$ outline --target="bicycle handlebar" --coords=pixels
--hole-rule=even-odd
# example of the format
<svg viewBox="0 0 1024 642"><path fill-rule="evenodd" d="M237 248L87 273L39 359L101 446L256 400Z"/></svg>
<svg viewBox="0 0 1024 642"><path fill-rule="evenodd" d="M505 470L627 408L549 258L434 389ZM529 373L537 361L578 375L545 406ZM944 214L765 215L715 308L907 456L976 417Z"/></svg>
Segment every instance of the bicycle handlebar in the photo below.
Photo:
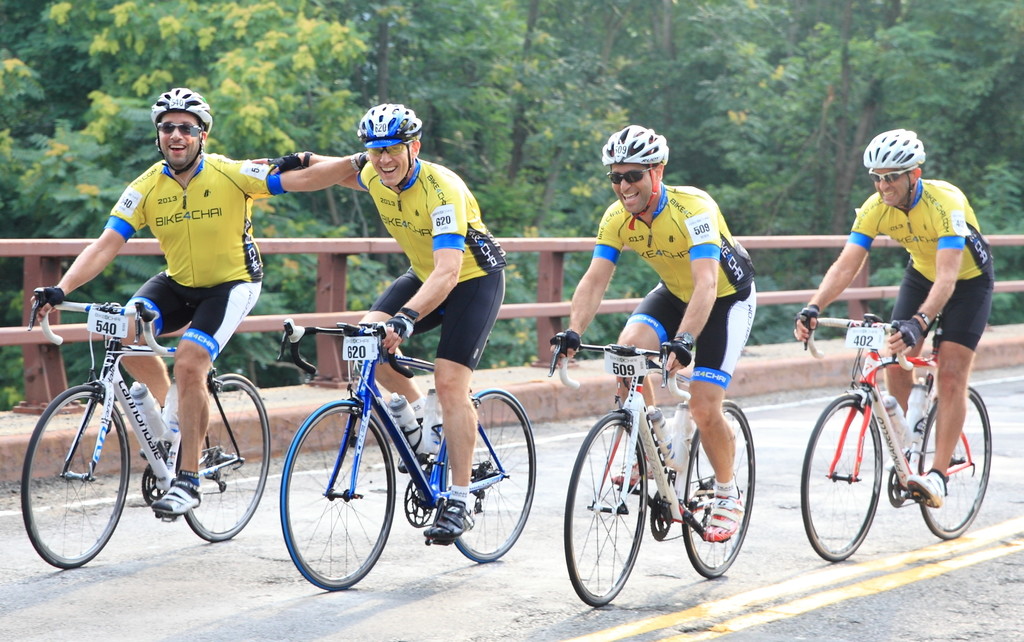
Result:
<svg viewBox="0 0 1024 642"><path fill-rule="evenodd" d="M603 346L601 345L581 344L578 351L607 352L614 352L627 355L641 355L650 359L656 357L662 360L660 364L649 361L652 367L648 370L660 370L663 377L663 382L667 382L667 386L673 395L684 400L688 400L690 396L689 391L679 388L676 376L667 374L663 365L665 360L662 352L642 349L631 346L624 346L613 344ZM581 386L580 382L571 378L568 372L568 358L563 359L559 362L560 351L555 349L549 371L549 378L557 368L561 382L565 385L577 391Z"/></svg>
<svg viewBox="0 0 1024 642"><path fill-rule="evenodd" d="M857 327L882 327L887 336L893 334L896 330L892 323L839 318L822 317L817 319L816 327L827 327L845 329ZM814 332L816 328L811 330L806 343L807 348L814 358L819 359L824 358L825 354L816 347L814 340ZM910 370L914 368L913 364L909 362L903 354L895 354L896 360L903 369Z"/></svg>
<svg viewBox="0 0 1024 642"><path fill-rule="evenodd" d="M325 334L335 336L375 336L378 340L378 349L385 354L388 364L397 372L407 378L411 378L415 375L411 369L399 363L395 354L386 351L381 344L386 334L386 326L381 323L352 324L340 323L334 328L310 326L304 327L295 325L293 319L289 317L283 321L284 328L278 360L283 360L286 345L290 343L290 358L301 369L312 376L316 376L318 369L302 357L299 344L306 335Z"/></svg>
<svg viewBox="0 0 1024 642"><path fill-rule="evenodd" d="M137 303L136 308L127 308L115 303L83 303L67 301L51 306L60 311L81 312L87 313L95 307L110 313L117 314L130 318L135 318L137 323L137 334L141 333L147 345L152 349L154 353L162 357L171 357L176 350L165 347L158 343L153 333L152 324L157 317L157 313L144 307L141 303ZM48 314L40 322L40 328L47 340L56 345L62 345L65 340L51 329ZM41 289L37 289L35 293L35 301L31 315L28 331L32 329L37 311L41 304Z"/></svg>

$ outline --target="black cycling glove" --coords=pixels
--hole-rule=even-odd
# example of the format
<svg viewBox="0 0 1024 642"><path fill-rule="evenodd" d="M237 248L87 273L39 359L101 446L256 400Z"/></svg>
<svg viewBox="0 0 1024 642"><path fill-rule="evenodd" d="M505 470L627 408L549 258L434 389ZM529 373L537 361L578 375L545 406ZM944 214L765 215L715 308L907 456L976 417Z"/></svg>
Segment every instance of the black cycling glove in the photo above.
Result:
<svg viewBox="0 0 1024 642"><path fill-rule="evenodd" d="M800 323L809 330L813 329L811 328L811 319L815 319L819 316L820 308L816 305L810 304L802 309L795 318L796 323Z"/></svg>
<svg viewBox="0 0 1024 642"><path fill-rule="evenodd" d="M674 338L671 342L662 343L662 350L670 352L675 356L678 363L684 368L692 362L692 354L695 343L693 336L689 332L684 332Z"/></svg>
<svg viewBox="0 0 1024 642"><path fill-rule="evenodd" d="M918 321L914 319L908 320L900 320L892 322L892 328L898 330L905 345L909 347L913 347L924 337L924 331Z"/></svg>
<svg viewBox="0 0 1024 642"><path fill-rule="evenodd" d="M414 322L406 316L400 315L396 315L387 321L384 325L391 327L398 336L403 340L409 337L413 334Z"/></svg>
<svg viewBox="0 0 1024 642"><path fill-rule="evenodd" d="M290 171L296 169L309 167L309 159L311 154L307 152L301 156L295 153L289 154L278 158L268 159L269 163L277 166L280 172Z"/></svg>
<svg viewBox="0 0 1024 642"><path fill-rule="evenodd" d="M38 288L34 291L40 295L40 299L43 304L47 304L54 306L64 302L65 298L65 294L62 288L55 286Z"/></svg>
<svg viewBox="0 0 1024 642"><path fill-rule="evenodd" d="M555 335L550 341L550 344L559 348L559 354L566 355L568 350L578 351L581 345L581 338L579 334L573 330L569 329Z"/></svg>

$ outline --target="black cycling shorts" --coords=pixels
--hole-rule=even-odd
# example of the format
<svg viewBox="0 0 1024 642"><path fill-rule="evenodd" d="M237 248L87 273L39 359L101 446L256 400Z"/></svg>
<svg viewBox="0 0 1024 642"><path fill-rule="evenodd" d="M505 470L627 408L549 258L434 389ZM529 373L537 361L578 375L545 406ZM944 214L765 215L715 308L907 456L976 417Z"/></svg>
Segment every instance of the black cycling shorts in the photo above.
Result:
<svg viewBox="0 0 1024 642"><path fill-rule="evenodd" d="M748 339L756 311L756 288L752 283L736 293L718 298L713 307L708 319L696 340L692 380L697 381L706 381L727 389L739 358ZM672 340L683 318L687 304L670 292L661 281L641 302L626 323L642 323L652 328L661 342Z"/></svg>
<svg viewBox="0 0 1024 642"><path fill-rule="evenodd" d="M132 300L142 300L146 307L158 311L160 315L154 325L157 334L173 332L190 323L192 324L181 339L194 342L205 348L210 355L211 360L215 360L239 325L255 304L261 291L261 282L234 281L206 288L189 287L178 284L164 273L160 273L149 280L137 291L127 305L133 305Z"/></svg>
<svg viewBox="0 0 1024 642"><path fill-rule="evenodd" d="M429 314L415 322L415 332L420 333L441 326L441 335L438 345L436 357L448 360L476 369L503 300L505 288L504 272L500 271L464 281L456 285L442 304ZM410 269L393 282L371 307L371 311L381 311L394 316L409 301L423 284Z"/></svg>
<svg viewBox="0 0 1024 642"><path fill-rule="evenodd" d="M990 268L984 273L974 278L957 281L953 294L942 310L941 332L938 338L939 342L949 341L975 350L987 325L991 310L994 281L993 273ZM893 320L906 320L912 318L927 297L933 283L916 270L908 266L900 286L892 315Z"/></svg>

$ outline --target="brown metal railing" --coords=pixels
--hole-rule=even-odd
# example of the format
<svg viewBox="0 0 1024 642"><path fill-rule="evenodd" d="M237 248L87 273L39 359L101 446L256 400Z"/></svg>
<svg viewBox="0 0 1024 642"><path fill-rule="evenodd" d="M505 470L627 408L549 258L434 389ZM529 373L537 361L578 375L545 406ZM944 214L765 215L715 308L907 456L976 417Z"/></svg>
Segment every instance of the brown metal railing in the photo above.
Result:
<svg viewBox="0 0 1024 642"><path fill-rule="evenodd" d="M390 238L337 239L266 239L257 239L263 255L315 253L318 258L314 312L290 315L301 325L330 325L340 321L357 322L365 312L348 310L346 292L348 257L368 253L381 254L401 252L398 244ZM498 319L535 318L538 361L548 359L548 339L562 328L563 319L569 315L570 303L564 300L564 264L566 253L593 251L593 238L518 238L499 240L506 252L538 253L538 275L535 303L504 303ZM68 386L60 348L47 342L40 332L26 332L24 325L17 327L0 327L0 346L22 345L25 365L25 399L19 408L25 411L37 411ZM54 283L60 279L62 261L78 255L92 239L44 240L0 239L0 257L23 257L24 312L23 320L27 326L32 288ZM782 236L738 237L747 250L768 250L842 248L848 237L838 236ZM850 302L850 314L859 316L869 301L895 297L898 287L867 287L868 270L866 265L852 286L838 300ZM317 364L324 382L341 381L344 373L337 351L329 341L318 342ZM758 291L758 305L801 304L808 300L813 290ZM253 315L242 321L238 332L280 332L284 315ZM155 239L134 239L121 250L122 255L161 255ZM52 317L55 330L69 342L88 341L84 323L59 325L59 317ZM631 312L640 299L610 299L603 302L598 311L602 314ZM1001 235L988 238L992 246L1024 246L1024 235ZM1024 281L1003 281L996 284L996 292L1024 292ZM875 247L896 247L891 239L881 237L875 240Z"/></svg>

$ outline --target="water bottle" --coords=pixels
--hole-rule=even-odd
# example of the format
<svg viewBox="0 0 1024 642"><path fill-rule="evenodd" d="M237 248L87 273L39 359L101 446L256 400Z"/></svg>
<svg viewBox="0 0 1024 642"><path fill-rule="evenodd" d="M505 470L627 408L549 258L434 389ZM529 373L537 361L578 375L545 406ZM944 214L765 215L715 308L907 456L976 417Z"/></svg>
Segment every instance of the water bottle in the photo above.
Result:
<svg viewBox="0 0 1024 642"><path fill-rule="evenodd" d="M176 384L172 383L165 401L162 416L163 422L165 429L161 438L162 441L169 443L167 463L169 469L174 470L180 442L181 438L178 417L178 394Z"/></svg>
<svg viewBox="0 0 1024 642"><path fill-rule="evenodd" d="M665 424L666 424L662 410L653 405L647 407L646 412L648 422L654 432L657 444L662 453L663 457L666 462L671 458L670 445L670 436L666 433Z"/></svg>
<svg viewBox="0 0 1024 642"><path fill-rule="evenodd" d="M925 428L928 385L918 382L913 385L908 402L907 419L908 429L906 435L905 443L909 446L920 444Z"/></svg>
<svg viewBox="0 0 1024 642"><path fill-rule="evenodd" d="M883 399L883 404L892 422L893 432L893 437L897 442L897 446L902 448L902 441L908 429L908 425L903 413L895 397L891 395L886 395Z"/></svg>
<svg viewBox="0 0 1024 642"><path fill-rule="evenodd" d="M673 467L680 472L685 470L693 435L695 431L695 425L691 418L688 404L684 403L678 404L672 420L671 443L671 448Z"/></svg>
<svg viewBox="0 0 1024 642"><path fill-rule="evenodd" d="M654 430L659 443L663 443L667 442L667 436L665 430L665 421L663 413L661 409L653 405L647 407L647 420Z"/></svg>
<svg viewBox="0 0 1024 642"><path fill-rule="evenodd" d="M431 388L428 392L424 408L423 431L423 438L420 445L421 449L417 451L420 456L427 457L435 455L439 452L442 438L442 427L443 419L442 410L435 389Z"/></svg>
<svg viewBox="0 0 1024 642"><path fill-rule="evenodd" d="M137 407L141 410L150 433L154 440L158 440L165 430L164 423L160 413L159 407L155 399L149 391L146 385L137 381L132 384L129 392Z"/></svg>
<svg viewBox="0 0 1024 642"><path fill-rule="evenodd" d="M391 398L388 403L388 409L402 431L411 448L418 453L421 446L421 428L416 419L414 410L405 397L397 393L392 393Z"/></svg>

